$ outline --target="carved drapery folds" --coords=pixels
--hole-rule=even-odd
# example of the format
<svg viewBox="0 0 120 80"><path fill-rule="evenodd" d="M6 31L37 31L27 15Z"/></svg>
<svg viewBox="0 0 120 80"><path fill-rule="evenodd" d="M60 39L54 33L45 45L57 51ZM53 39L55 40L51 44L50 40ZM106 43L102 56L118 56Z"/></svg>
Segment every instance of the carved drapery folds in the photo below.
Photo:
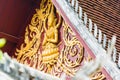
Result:
<svg viewBox="0 0 120 80"><path fill-rule="evenodd" d="M62 18L59 13L55 8L51 1L52 0L41 0L40 7L40 9L36 9L36 13L33 16L31 20L31 22L26 28L25 34L24 43L22 43L19 49L16 49L16 51L15 56L16 56L18 61L21 63L25 64L44 72L60 77L62 73L65 73L70 76L73 76L79 68L83 60L84 62L84 49L82 45L78 39L77 39L76 35L72 30Z"/></svg>

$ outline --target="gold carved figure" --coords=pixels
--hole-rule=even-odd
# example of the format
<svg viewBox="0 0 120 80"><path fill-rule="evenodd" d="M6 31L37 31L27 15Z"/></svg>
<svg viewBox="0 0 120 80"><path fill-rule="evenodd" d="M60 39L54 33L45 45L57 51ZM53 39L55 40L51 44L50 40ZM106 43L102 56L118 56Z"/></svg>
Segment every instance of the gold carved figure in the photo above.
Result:
<svg viewBox="0 0 120 80"><path fill-rule="evenodd" d="M31 22L27 28L26 29L24 43L21 44L20 49L17 49L16 52L16 56L18 61L24 64L26 64L32 67L37 69L51 74L54 75L64 72L68 75L73 76L78 69L78 67L80 64L84 56L83 46L75 36L75 35L68 25L62 21L62 19L60 15L55 8L51 1L52 0L41 0L40 9L36 9L36 14L33 15ZM62 47L62 51L60 51L58 46L60 41L59 40L59 30L62 23L63 23L63 40L65 44L63 49ZM68 57L74 57L75 59L76 60L72 60ZM70 35L73 37L68 37ZM56 75L59 76L60 78L60 75Z"/></svg>
<svg viewBox="0 0 120 80"><path fill-rule="evenodd" d="M26 64L32 67L36 68L40 70L45 70L43 71L47 72L45 71L50 72L51 68L56 61L58 57L59 53L59 50L57 45L59 41L58 40L58 28L59 28L62 21L60 14L56 11L54 6L51 1L52 0L42 0L40 5L40 9L36 9L36 14L34 14L32 18L31 23L27 26L25 34L24 42L21 44L20 49L16 49L16 51L15 56L16 56L18 61L24 64ZM41 52L40 47L42 47L42 51ZM44 33L44 37L42 36ZM45 68L46 66L47 68L47 69ZM44 68L46 69L43 69Z"/></svg>
<svg viewBox="0 0 120 80"><path fill-rule="evenodd" d="M43 63L47 64L48 69L50 69L48 71L49 73L52 67L57 61L59 54L59 50L57 45L58 43L58 38L59 32L58 34L58 29L60 26L62 19L61 21L61 17L58 13L59 18L57 18L55 8L53 5L53 4L50 6L48 7L52 7L50 9L50 13L47 14L47 18L46 16L44 23L45 21L44 25L44 29L45 33L44 32L44 37L42 45L42 50L43 48L42 55L42 59Z"/></svg>

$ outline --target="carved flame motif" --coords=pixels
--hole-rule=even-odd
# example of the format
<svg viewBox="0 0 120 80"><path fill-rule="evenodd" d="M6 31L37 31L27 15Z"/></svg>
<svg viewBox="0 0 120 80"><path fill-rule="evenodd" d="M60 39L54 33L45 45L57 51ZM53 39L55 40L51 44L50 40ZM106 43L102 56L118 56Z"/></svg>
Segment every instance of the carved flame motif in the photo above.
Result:
<svg viewBox="0 0 120 80"><path fill-rule="evenodd" d="M40 7L40 9L36 9L36 14L33 15L31 22L26 28L24 43L21 44L20 49L16 49L16 51L15 55L20 63L26 64L41 71L43 71L59 77L60 77L63 72L70 76L73 76L79 68L84 56L83 47L80 42L76 37L76 36L72 30L62 19L60 15L55 8L52 3L51 0L41 0ZM60 49L58 46L60 41L59 40L59 32L61 24L64 24L62 25L63 29L63 46L61 50L58 49Z"/></svg>
<svg viewBox="0 0 120 80"><path fill-rule="evenodd" d="M24 42L23 44L22 42L20 49L16 49L16 51L15 55L17 56L17 60L22 63L38 69L50 73L52 67L57 61L58 56L59 54L59 50L57 46L58 42L58 28L59 28L62 21L61 17L58 12L56 12L55 8L51 2L50 0L42 0L40 5L40 9L36 9L36 14L34 14L33 19L32 17L31 23L26 29L25 37ZM44 38L43 36L44 34Z"/></svg>
<svg viewBox="0 0 120 80"><path fill-rule="evenodd" d="M15 55L17 56L17 60L22 63L24 63L24 61L28 59L33 60L31 59L35 58L35 56L38 51L39 46L40 46L41 41L41 37L43 30L42 25L43 24L39 23L38 15L36 14L34 14L33 19L32 17L31 24L30 25L26 27L26 31L25 36L24 43L22 43L20 49L16 49L16 51Z"/></svg>

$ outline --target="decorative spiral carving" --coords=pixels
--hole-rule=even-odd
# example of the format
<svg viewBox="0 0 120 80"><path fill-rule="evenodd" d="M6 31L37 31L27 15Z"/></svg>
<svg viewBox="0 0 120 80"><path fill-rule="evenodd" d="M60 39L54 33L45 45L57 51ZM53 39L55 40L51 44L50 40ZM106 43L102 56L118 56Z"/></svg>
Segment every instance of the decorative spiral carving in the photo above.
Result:
<svg viewBox="0 0 120 80"><path fill-rule="evenodd" d="M56 76L60 77L63 72L70 76L73 76L79 68L84 56L84 49L82 45L78 39L77 38L75 34L72 30L62 19L62 18L53 5L51 1L52 0L41 0L40 9L36 9L36 13L33 16L31 20L31 22L26 28L24 42L21 44L20 49L16 49L16 51L15 56L16 56L18 61L21 63L25 64L37 69L51 74ZM61 48L59 48L59 42L60 44L59 38L60 36L58 35L62 35L63 36L62 43L60 43L64 46ZM60 30L61 26L62 27L61 32L62 31L64 32L59 33ZM62 23L62 26L61 25ZM61 34L62 33L64 34Z"/></svg>
<svg viewBox="0 0 120 80"><path fill-rule="evenodd" d="M56 76L60 76L62 72L65 72L67 75L72 76L75 74L79 67L83 58L84 52L82 44L80 42L76 37L74 33L70 28L64 21L63 24L63 37L64 45L61 52L60 56L59 56L57 65L55 65L52 74Z"/></svg>

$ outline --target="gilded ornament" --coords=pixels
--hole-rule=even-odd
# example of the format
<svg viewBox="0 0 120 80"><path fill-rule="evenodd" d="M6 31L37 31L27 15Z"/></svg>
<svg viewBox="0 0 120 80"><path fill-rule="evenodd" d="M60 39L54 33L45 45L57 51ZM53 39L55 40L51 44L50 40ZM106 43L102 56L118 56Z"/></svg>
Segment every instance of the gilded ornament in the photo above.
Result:
<svg viewBox="0 0 120 80"><path fill-rule="evenodd" d="M61 76L59 75L63 72L70 76L74 76L77 70L78 70L83 58L84 53L83 51L83 47L79 40L77 39L75 34L69 26L64 22L63 23L63 40L65 44L64 45L58 59L57 65L55 65L56 70L53 70L54 73L51 73L56 76ZM74 60L70 59L73 58L74 58Z"/></svg>
<svg viewBox="0 0 120 80"><path fill-rule="evenodd" d="M60 77L63 72L70 76L73 76L79 68L84 56L84 49L82 45L78 39L77 39L76 35L72 30L62 19L61 15L57 11L51 1L52 0L41 0L40 7L40 9L36 9L36 13L33 16L31 20L31 22L26 28L25 36L24 41L21 45L19 49L16 49L16 51L15 56L16 56L18 61L21 63L25 64L37 69L51 74L56 76ZM59 32L61 25L62 23L63 31L63 40L61 41L59 41ZM63 44L64 42L64 44L61 50L59 50L59 45ZM73 58L74 58L74 60L70 59Z"/></svg>
<svg viewBox="0 0 120 80"><path fill-rule="evenodd" d="M101 70L99 70L94 73L90 75L91 80L106 80L106 78L104 74L103 74Z"/></svg>

